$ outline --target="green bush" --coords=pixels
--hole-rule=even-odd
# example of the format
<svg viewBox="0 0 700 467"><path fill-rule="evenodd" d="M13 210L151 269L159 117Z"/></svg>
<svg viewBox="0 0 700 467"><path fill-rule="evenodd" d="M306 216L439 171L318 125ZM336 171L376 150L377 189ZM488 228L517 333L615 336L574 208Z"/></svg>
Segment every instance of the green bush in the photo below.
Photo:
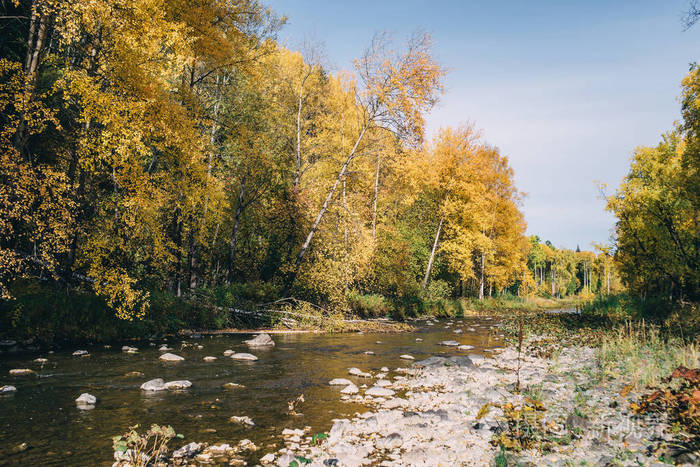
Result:
<svg viewBox="0 0 700 467"><path fill-rule="evenodd" d="M348 305L351 311L364 318L374 318L387 316L391 310L391 305L382 295L374 294L362 294L356 291L350 291L347 297Z"/></svg>

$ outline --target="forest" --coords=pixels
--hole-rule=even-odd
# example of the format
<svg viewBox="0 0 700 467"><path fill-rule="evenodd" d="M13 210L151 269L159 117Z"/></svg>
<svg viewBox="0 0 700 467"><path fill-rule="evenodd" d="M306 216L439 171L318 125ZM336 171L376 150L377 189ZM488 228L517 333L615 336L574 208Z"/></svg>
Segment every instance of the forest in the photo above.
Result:
<svg viewBox="0 0 700 467"><path fill-rule="evenodd" d="M613 242L585 251L563 249L528 235L521 208L525 195L516 188L508 157L484 139L476 123L462 123L425 135L425 117L441 96L447 71L433 56L431 36L420 32L398 40L385 33L367 38L366 52L354 61L354 70L331 72L322 48L309 42L291 51L276 41L287 20L257 1L101 0L91 1L2 1L0 59L0 287L4 312L14 327L30 327L37 294L61 298L64 308L76 306L68 297L88 297L121 321L158 320L156 311L181 303L230 307L258 305L291 298L337 313L370 316L420 314L429 302L462 297L591 297L628 291L680 299L698 299L698 70L693 68L683 83L683 120L656 148L637 148L629 175L607 205L619 220Z"/></svg>

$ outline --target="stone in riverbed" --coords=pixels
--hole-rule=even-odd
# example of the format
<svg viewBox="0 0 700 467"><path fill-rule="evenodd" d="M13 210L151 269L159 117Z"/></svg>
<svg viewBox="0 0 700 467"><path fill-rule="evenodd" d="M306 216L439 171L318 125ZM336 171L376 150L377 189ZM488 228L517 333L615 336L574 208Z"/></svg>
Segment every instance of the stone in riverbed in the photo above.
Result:
<svg viewBox="0 0 700 467"><path fill-rule="evenodd" d="M164 380L161 378L157 378L148 381L144 383L139 388L144 391L160 391L166 389Z"/></svg>
<svg viewBox="0 0 700 467"><path fill-rule="evenodd" d="M178 380L174 381L171 381L164 384L165 388L169 390L179 390L186 389L192 386L191 382L187 380Z"/></svg>
<svg viewBox="0 0 700 467"><path fill-rule="evenodd" d="M274 462L275 458L275 455L272 453L268 453L260 459L260 462L264 464L268 464Z"/></svg>
<svg viewBox="0 0 700 467"><path fill-rule="evenodd" d="M414 360L416 359L412 356L407 354L404 354L400 356L401 359L410 360Z"/></svg>
<svg viewBox="0 0 700 467"><path fill-rule="evenodd" d="M377 448L385 450L392 450L400 448L403 444L403 440L402 436L398 433L393 433L388 436L380 439L376 443Z"/></svg>
<svg viewBox="0 0 700 467"><path fill-rule="evenodd" d="M465 367L473 367L474 365L472 361L469 357L464 356L442 357L434 356L422 361L416 362L414 365L420 368L423 367L454 366Z"/></svg>
<svg viewBox="0 0 700 467"><path fill-rule="evenodd" d="M88 393L82 393L75 401L79 409L88 410L93 409L97 401L96 397Z"/></svg>
<svg viewBox="0 0 700 467"><path fill-rule="evenodd" d="M126 345L121 348L122 352L131 353L137 353L138 351L138 349L134 347L131 347Z"/></svg>
<svg viewBox="0 0 700 467"><path fill-rule="evenodd" d="M178 362L186 360L182 357L171 353L165 353L160 356L159 359L163 361L172 362Z"/></svg>
<svg viewBox="0 0 700 467"><path fill-rule="evenodd" d="M212 362L218 359L216 358L218 357L210 356L206 356L202 359L206 362Z"/></svg>
<svg viewBox="0 0 700 467"><path fill-rule="evenodd" d="M89 353L85 350L77 350L72 353L73 356L89 356Z"/></svg>
<svg viewBox="0 0 700 467"><path fill-rule="evenodd" d="M375 386L382 387L387 387L391 385L392 384L390 381L382 379L379 380L375 382Z"/></svg>
<svg viewBox="0 0 700 467"><path fill-rule="evenodd" d="M421 342L424 340L421 338L416 338L415 341L417 342Z"/></svg>
<svg viewBox="0 0 700 467"><path fill-rule="evenodd" d="M166 352L173 350L173 349L169 347L165 344L162 344L158 349L159 351Z"/></svg>
<svg viewBox="0 0 700 467"><path fill-rule="evenodd" d="M470 350L474 348L474 346L468 345L459 345L458 348L458 350L467 351L465 350Z"/></svg>
<svg viewBox="0 0 700 467"><path fill-rule="evenodd" d="M394 391L383 387L374 386L365 391L365 395L376 397L392 397L395 393Z"/></svg>
<svg viewBox="0 0 700 467"><path fill-rule="evenodd" d="M375 352L371 351L365 351L364 354L367 355L375 355Z"/></svg>
<svg viewBox="0 0 700 467"><path fill-rule="evenodd" d="M44 364L48 362L48 359L44 358L37 358L33 360L35 363Z"/></svg>
<svg viewBox="0 0 700 467"><path fill-rule="evenodd" d="M192 442L178 449L173 452L172 457L177 459L180 458L189 458L193 457L197 454L202 450L202 444L200 443Z"/></svg>
<svg viewBox="0 0 700 467"><path fill-rule="evenodd" d="M350 380L343 378L336 378L328 382L329 385L339 385L346 386L352 384L353 384Z"/></svg>
<svg viewBox="0 0 700 467"><path fill-rule="evenodd" d="M252 339L244 341L248 346L253 347L271 347L275 346L275 342L272 339L269 334L265 333L261 333L256 336Z"/></svg>
<svg viewBox="0 0 700 467"><path fill-rule="evenodd" d="M222 386L226 389L232 389L245 388L245 386L237 383L229 382L230 383L226 383Z"/></svg>
<svg viewBox="0 0 700 467"><path fill-rule="evenodd" d="M229 357L235 353L233 350L229 349L223 352L223 356L228 357Z"/></svg>
<svg viewBox="0 0 700 467"><path fill-rule="evenodd" d="M255 425L255 424L251 418L247 416L232 416L230 419L231 422L238 423L247 426L251 427Z"/></svg>
<svg viewBox="0 0 700 467"><path fill-rule="evenodd" d="M347 385L345 388L340 391L343 394L351 395L356 394L360 391L359 390L356 385L352 384Z"/></svg>
<svg viewBox="0 0 700 467"><path fill-rule="evenodd" d="M387 367L381 367L380 371L385 373L389 372L389 368Z"/></svg>
<svg viewBox="0 0 700 467"><path fill-rule="evenodd" d="M34 370L23 368L25 369L13 369L9 370L9 374L13 376L18 376L33 375L35 374Z"/></svg>
<svg viewBox="0 0 700 467"><path fill-rule="evenodd" d="M448 341L443 341L439 343L439 345L448 346L457 346L461 345L456 341L452 340L446 340Z"/></svg>
<svg viewBox="0 0 700 467"><path fill-rule="evenodd" d="M0 387L0 394L8 394L15 393L17 390L18 389L14 386L10 385L5 385Z"/></svg>
<svg viewBox="0 0 700 467"><path fill-rule="evenodd" d="M255 361L259 358L249 353L234 353L229 357L235 360Z"/></svg>
<svg viewBox="0 0 700 467"><path fill-rule="evenodd" d="M351 367L348 372L351 375L366 378L371 378L371 374L363 372L363 371L355 367Z"/></svg>

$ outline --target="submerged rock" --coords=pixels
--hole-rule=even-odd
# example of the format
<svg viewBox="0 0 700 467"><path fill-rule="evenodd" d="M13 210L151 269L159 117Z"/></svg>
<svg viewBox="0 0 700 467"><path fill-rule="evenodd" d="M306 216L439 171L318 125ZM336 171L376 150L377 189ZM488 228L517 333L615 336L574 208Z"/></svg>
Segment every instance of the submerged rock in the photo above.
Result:
<svg viewBox="0 0 700 467"><path fill-rule="evenodd" d="M259 358L249 353L235 353L231 355L231 359L238 360L255 361Z"/></svg>
<svg viewBox="0 0 700 467"><path fill-rule="evenodd" d="M367 378L371 378L371 374L364 372L356 367L352 367L348 371L350 375Z"/></svg>
<svg viewBox="0 0 700 467"><path fill-rule="evenodd" d="M82 393L75 401L79 409L83 409L87 410L89 409L93 409L97 401L96 397L88 393Z"/></svg>
<svg viewBox="0 0 700 467"><path fill-rule="evenodd" d="M73 356L89 356L89 353L85 350L77 350L72 353Z"/></svg>
<svg viewBox="0 0 700 467"><path fill-rule="evenodd" d="M404 354L399 357L399 358L407 360L414 360L416 359L412 356L407 354Z"/></svg>
<svg viewBox="0 0 700 467"><path fill-rule="evenodd" d="M365 391L365 395L376 397L391 397L396 393L392 390L384 387L374 386Z"/></svg>
<svg viewBox="0 0 700 467"><path fill-rule="evenodd" d="M353 384L350 380L343 378L336 378L328 382L329 385L339 385L346 386L352 384Z"/></svg>
<svg viewBox="0 0 700 467"><path fill-rule="evenodd" d="M192 458L201 451L203 446L202 443L192 442L178 449L173 452L172 457L176 459L187 458Z"/></svg>
<svg viewBox="0 0 700 467"><path fill-rule="evenodd" d="M159 358L161 361L174 362L178 362L186 360L182 357L171 353L164 353L166 354L162 354Z"/></svg>
<svg viewBox="0 0 700 467"><path fill-rule="evenodd" d="M247 416L232 416L230 419L231 422L238 423L247 426L253 427L255 424L251 418Z"/></svg>
<svg viewBox="0 0 700 467"><path fill-rule="evenodd" d="M191 382L187 380L178 380L174 381L171 381L164 384L165 388L169 390L175 390L186 389L192 386Z"/></svg>
<svg viewBox="0 0 700 467"><path fill-rule="evenodd" d="M448 341L443 341L439 343L439 345L448 346L457 346L461 345L456 341L452 340L446 340Z"/></svg>
<svg viewBox="0 0 700 467"><path fill-rule="evenodd" d="M13 369L9 370L9 374L13 376L18 376L33 375L35 374L34 370L25 368L23 369Z"/></svg>
<svg viewBox="0 0 700 467"><path fill-rule="evenodd" d="M216 358L218 357L210 356L206 356L202 359L206 362L212 362L218 359Z"/></svg>
<svg viewBox="0 0 700 467"><path fill-rule="evenodd" d="M37 358L33 360L35 363L44 364L48 362L48 359L44 358Z"/></svg>
<svg viewBox="0 0 700 467"><path fill-rule="evenodd" d="M160 391L166 389L164 380L161 378L157 378L148 381L144 383L139 388L144 391Z"/></svg>
<svg viewBox="0 0 700 467"><path fill-rule="evenodd" d="M9 394L17 392L17 388L15 386L9 385L5 385L0 387L0 394Z"/></svg>
<svg viewBox="0 0 700 467"><path fill-rule="evenodd" d="M269 334L265 333L261 333L256 336L252 339L244 341L248 346L253 347L271 347L275 346L275 342L272 339Z"/></svg>
<svg viewBox="0 0 700 467"><path fill-rule="evenodd" d="M351 395L356 394L360 391L359 390L357 386L351 383L339 392L343 394Z"/></svg>
<svg viewBox="0 0 700 467"><path fill-rule="evenodd" d="M121 348L122 352L131 353L137 353L138 351L138 349L134 347L131 347L126 345Z"/></svg>
<svg viewBox="0 0 700 467"><path fill-rule="evenodd" d="M230 383L226 383L222 386L226 389L232 389L245 388L245 386L237 383L229 382Z"/></svg>

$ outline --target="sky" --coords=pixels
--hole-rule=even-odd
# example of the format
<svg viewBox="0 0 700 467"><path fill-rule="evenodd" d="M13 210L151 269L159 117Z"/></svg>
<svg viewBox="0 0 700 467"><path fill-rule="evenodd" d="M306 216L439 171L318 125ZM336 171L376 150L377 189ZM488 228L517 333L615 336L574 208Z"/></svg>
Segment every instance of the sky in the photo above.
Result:
<svg viewBox="0 0 700 467"><path fill-rule="evenodd" d="M606 194L612 194L628 170L631 155L637 146L658 144L662 134L670 130L680 117L680 82L698 56L700 25L684 32L681 20L689 0L486 1L410 0L262 0L277 13L288 16L288 22L279 33L280 42L294 50L305 40L322 44L332 70L351 70L353 58L360 57L375 33L386 31L399 43L416 30L428 31L434 39L434 55L447 70L446 91L427 119L429 136L442 126L456 126L469 121L482 130L484 140L509 157L518 189L526 193L522 208L529 232L560 247L590 249L592 243L609 243L615 219L605 208L599 183L607 183Z"/></svg>

